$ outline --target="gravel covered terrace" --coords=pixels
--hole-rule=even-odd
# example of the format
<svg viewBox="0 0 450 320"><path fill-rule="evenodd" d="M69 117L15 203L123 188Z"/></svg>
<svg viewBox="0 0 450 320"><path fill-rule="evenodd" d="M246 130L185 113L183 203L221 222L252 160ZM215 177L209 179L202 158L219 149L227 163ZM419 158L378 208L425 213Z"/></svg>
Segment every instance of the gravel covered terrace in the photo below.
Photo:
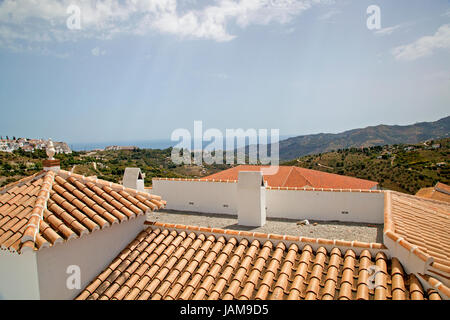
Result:
<svg viewBox="0 0 450 320"><path fill-rule="evenodd" d="M214 214L183 211L167 210L161 210L156 212L151 213L147 219L149 221L208 227L215 228L228 229L277 234L329 239L382 243L383 239L383 224L354 223L348 222L326 221L309 220L310 225L301 225L297 223L301 220L297 220L274 218L268 218L264 227L248 227L239 225L237 215Z"/></svg>

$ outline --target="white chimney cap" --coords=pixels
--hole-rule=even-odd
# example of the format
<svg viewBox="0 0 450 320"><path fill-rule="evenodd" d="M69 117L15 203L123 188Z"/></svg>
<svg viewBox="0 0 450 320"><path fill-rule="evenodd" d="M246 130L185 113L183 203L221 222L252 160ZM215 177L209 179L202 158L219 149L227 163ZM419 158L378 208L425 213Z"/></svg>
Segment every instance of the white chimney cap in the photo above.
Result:
<svg viewBox="0 0 450 320"><path fill-rule="evenodd" d="M54 147L52 139L49 139L46 150L46 153L49 158L49 160L54 160L54 156L56 152L56 151Z"/></svg>

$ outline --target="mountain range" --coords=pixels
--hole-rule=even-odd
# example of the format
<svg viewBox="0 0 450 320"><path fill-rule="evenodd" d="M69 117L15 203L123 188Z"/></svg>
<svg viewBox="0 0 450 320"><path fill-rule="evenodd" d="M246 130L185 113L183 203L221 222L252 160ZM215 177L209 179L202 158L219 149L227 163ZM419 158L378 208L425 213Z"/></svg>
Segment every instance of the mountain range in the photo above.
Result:
<svg viewBox="0 0 450 320"><path fill-rule="evenodd" d="M439 120L432 122L422 122L410 125L383 125L371 126L364 128L349 130L338 134L323 133L293 137L280 141L279 146L279 155L281 160L288 160L311 154L316 154L341 149L355 147L367 147L380 145L407 144L414 144L431 139L446 138L450 136L450 115Z"/></svg>

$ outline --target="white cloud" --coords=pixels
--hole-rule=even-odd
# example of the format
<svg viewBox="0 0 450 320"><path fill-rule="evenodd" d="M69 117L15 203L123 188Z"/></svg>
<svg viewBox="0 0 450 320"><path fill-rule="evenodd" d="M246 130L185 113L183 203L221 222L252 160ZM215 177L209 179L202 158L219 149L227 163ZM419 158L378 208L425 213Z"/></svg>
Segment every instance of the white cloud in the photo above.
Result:
<svg viewBox="0 0 450 320"><path fill-rule="evenodd" d="M332 10L331 10L322 15L320 15L318 19L323 21L327 21L339 14L342 12L339 10L334 9Z"/></svg>
<svg viewBox="0 0 450 320"><path fill-rule="evenodd" d="M450 49L450 24L445 24L438 29L434 35L430 36L425 36L420 38L414 42L410 44L400 46L393 49L392 53L397 60L411 61L423 57L427 56L432 55L435 50L440 49Z"/></svg>
<svg viewBox="0 0 450 320"><path fill-rule="evenodd" d="M393 33L393 32L401 27L401 24L390 27L382 28L374 32L377 35L389 35Z"/></svg>
<svg viewBox="0 0 450 320"><path fill-rule="evenodd" d="M237 36L229 32L229 25L234 24L241 28L256 24L265 25L272 23L285 24L315 4L325 0L225 0L205 1L200 5L197 1L175 0L88 0L81 1L65 0L5 0L0 2L0 35L3 44L13 45L18 42L29 43L45 43L72 41L89 38L104 39L109 39L119 34L133 34L144 35L152 32L156 32L175 35L184 38L208 39L216 41L230 41ZM67 8L73 4L79 5L81 16L81 30L68 30L66 20L71 16L67 12ZM284 1L286 5L282 6L274 5L274 2Z"/></svg>
<svg viewBox="0 0 450 320"><path fill-rule="evenodd" d="M96 47L92 49L91 52L93 56L98 56L105 55L106 53L106 51L104 50L102 50L98 47Z"/></svg>

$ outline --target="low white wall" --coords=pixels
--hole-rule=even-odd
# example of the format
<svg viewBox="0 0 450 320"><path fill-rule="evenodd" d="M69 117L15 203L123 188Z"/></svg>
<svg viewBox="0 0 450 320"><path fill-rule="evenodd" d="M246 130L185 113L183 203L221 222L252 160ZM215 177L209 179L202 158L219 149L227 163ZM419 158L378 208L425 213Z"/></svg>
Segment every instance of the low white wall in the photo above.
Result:
<svg viewBox="0 0 450 320"><path fill-rule="evenodd" d="M384 220L384 193L314 191L265 189L265 193L267 212L267 217L295 219L308 219L315 220L372 223L382 224ZM236 215L238 211L237 183L211 182L184 180L179 181L173 180L153 180L153 188L150 193L161 196L167 203L166 209L207 213L219 213Z"/></svg>
<svg viewBox="0 0 450 320"><path fill-rule="evenodd" d="M139 232L143 230L146 216L144 215L134 219L117 224L105 229L96 231L78 239L74 239L52 247L43 249L37 252L37 267L39 278L40 299L73 299L101 272L105 269L120 252L136 237ZM76 265L80 267L81 273L81 289L68 289L66 283L69 276L66 269L71 265Z"/></svg>
<svg viewBox="0 0 450 320"><path fill-rule="evenodd" d="M194 181L153 180L153 186L151 193L162 197L167 203L166 209L186 211L190 211L208 213L237 214L237 183L216 182Z"/></svg>
<svg viewBox="0 0 450 320"><path fill-rule="evenodd" d="M39 292L37 266L36 255L34 252L27 252L21 255L2 250L0 253L0 300L15 300L20 299L35 300L40 298Z"/></svg>
<svg viewBox="0 0 450 320"><path fill-rule="evenodd" d="M266 190L267 217L273 217L295 219L310 219L328 221L341 221L352 222L375 223L380 224L384 222L384 193L350 192L309 191L294 190L270 190Z"/></svg>

